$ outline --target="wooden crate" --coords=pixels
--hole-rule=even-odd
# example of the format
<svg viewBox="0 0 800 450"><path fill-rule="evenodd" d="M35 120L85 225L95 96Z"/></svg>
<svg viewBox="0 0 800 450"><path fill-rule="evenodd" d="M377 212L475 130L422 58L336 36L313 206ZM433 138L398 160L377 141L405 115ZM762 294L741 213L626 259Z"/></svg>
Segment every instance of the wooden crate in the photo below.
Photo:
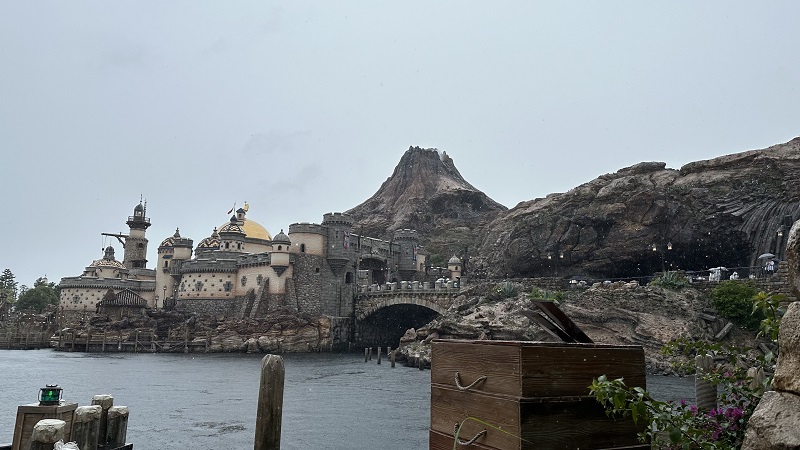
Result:
<svg viewBox="0 0 800 450"><path fill-rule="evenodd" d="M452 435L441 433L431 430L429 433L430 450L453 450L454 439ZM599 450L651 450L651 446L648 444L638 444L633 446L613 447ZM464 445L460 444L455 447L459 450L494 450L490 447L487 447L476 442L469 445ZM565 448L573 449L577 447L570 446ZM463 437L460 437L461 442L465 440Z"/></svg>
<svg viewBox="0 0 800 450"><path fill-rule="evenodd" d="M432 344L431 402L431 449L438 449L446 440L453 449L454 425L464 422L458 439L466 441L481 433L471 446L459 446L459 448L492 449L586 449L641 448L636 436L645 424L635 425L631 419L614 420L606 415L602 406L589 396L589 386L594 378L604 374L611 378L623 377L629 385L645 387L644 351L640 346L624 346L506 341L456 341L434 340ZM468 418L479 419L489 425Z"/></svg>
<svg viewBox="0 0 800 450"><path fill-rule="evenodd" d="M41 406L37 403L18 406L12 445L12 450L27 450L30 446L30 440L33 429L37 422L43 419L58 419L66 422L65 431L65 437L68 439L71 433L71 429L74 418L74 413L78 405L77 403L67 403L62 401L60 405L53 405Z"/></svg>

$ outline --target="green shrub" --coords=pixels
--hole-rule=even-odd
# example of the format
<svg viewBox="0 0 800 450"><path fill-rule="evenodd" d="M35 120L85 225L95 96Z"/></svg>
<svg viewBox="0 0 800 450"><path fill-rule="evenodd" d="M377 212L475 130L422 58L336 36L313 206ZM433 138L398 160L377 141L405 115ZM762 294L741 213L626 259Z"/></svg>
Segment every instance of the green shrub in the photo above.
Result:
<svg viewBox="0 0 800 450"><path fill-rule="evenodd" d="M516 297L518 293L518 289L515 283L513 283L510 281L505 281L499 284L496 289L496 293L500 295L501 298L507 298Z"/></svg>
<svg viewBox="0 0 800 450"><path fill-rule="evenodd" d="M753 311L754 305L754 298L758 292L757 289L751 281L726 280L719 283L719 285L712 290L712 298L713 304L720 315L742 328L753 331L758 330L761 322L765 317L762 311Z"/></svg>
<svg viewBox="0 0 800 450"><path fill-rule="evenodd" d="M649 285L659 286L666 289L677 290L681 289L689 284L687 279L683 273L676 271L667 271L652 280Z"/></svg>
<svg viewBox="0 0 800 450"><path fill-rule="evenodd" d="M566 296L563 291L550 291L542 289L535 287L528 293L528 298L531 300L542 300L553 301L559 303L564 300Z"/></svg>

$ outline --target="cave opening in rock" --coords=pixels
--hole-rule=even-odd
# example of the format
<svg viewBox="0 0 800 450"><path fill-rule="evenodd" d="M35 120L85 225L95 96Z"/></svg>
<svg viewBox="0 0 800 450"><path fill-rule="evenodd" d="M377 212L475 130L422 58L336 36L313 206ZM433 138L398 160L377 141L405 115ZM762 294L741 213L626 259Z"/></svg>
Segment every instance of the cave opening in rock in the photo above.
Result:
<svg viewBox="0 0 800 450"><path fill-rule="evenodd" d="M359 341L365 345L391 346L393 348L399 347L400 339L409 328L417 329L429 323L439 315L437 312L423 306L408 304L400 304L382 308L364 319L357 324L358 329Z"/></svg>

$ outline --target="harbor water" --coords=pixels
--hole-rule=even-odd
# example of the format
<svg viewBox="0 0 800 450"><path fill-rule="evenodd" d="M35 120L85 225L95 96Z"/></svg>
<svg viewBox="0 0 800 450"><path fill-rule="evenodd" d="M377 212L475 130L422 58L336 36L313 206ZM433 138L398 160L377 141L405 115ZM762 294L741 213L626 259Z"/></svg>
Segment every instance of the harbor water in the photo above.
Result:
<svg viewBox="0 0 800 450"><path fill-rule="evenodd" d="M228 354L128 354L68 353L45 349L25 351L0 350L0 443L11 443L17 405L37 402L39 389L47 384L59 384L64 390L63 399L87 406L95 394L111 394L115 405L129 406L130 412L127 440L140 450L186 449L190 448L220 450L252 449L262 355ZM281 449L427 449L430 417L430 372L399 366L392 370L386 357L379 366L375 359L365 364L363 354L283 354L286 372ZM658 399L690 398L693 393L693 378L648 377L648 387Z"/></svg>

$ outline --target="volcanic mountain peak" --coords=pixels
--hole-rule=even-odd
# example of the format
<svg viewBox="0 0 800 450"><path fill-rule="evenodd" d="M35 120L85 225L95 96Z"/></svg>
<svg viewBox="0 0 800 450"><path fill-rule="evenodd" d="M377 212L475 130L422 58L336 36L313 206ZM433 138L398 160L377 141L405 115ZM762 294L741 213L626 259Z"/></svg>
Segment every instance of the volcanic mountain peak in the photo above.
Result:
<svg viewBox="0 0 800 450"><path fill-rule="evenodd" d="M404 154L391 175L369 199L347 212L354 217L360 230L379 236L389 237L394 230L404 228L414 228L435 241L438 234L457 227L465 227L471 230L486 224L507 208L488 197L465 180L458 171L452 159L447 154L436 149L427 149L411 146Z"/></svg>

